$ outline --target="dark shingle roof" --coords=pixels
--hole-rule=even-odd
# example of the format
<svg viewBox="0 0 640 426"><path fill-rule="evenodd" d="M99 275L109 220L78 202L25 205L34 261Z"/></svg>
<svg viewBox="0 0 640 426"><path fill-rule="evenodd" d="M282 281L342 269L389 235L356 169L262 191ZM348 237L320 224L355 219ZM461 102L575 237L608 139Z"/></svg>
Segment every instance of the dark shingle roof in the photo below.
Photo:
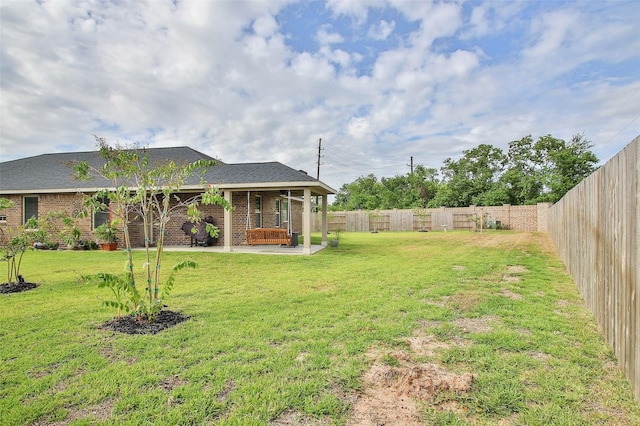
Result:
<svg viewBox="0 0 640 426"><path fill-rule="evenodd" d="M47 154L0 163L0 192L19 192L23 193L50 192L67 192L85 189L111 187L111 183L99 177L88 181L73 180L73 170L67 165L71 162L86 162L97 168L104 163L97 152L86 152ZM334 192L331 188L319 182L302 171L296 170L278 162L226 164L219 162L204 175L206 182L222 187L226 185L236 186L249 185L257 186L278 183L296 183L302 186L323 186L328 193ZM147 149L151 162L171 159L177 162L191 162L203 159L208 160L214 159L188 147L177 147L173 148L153 148ZM200 177L194 177L187 185L199 185Z"/></svg>
<svg viewBox="0 0 640 426"><path fill-rule="evenodd" d="M317 180L302 171L293 169L278 162L268 162L264 163L249 163L227 164L219 164L214 167L206 174L207 181L217 184L237 184L260 183L291 182L317 182Z"/></svg>

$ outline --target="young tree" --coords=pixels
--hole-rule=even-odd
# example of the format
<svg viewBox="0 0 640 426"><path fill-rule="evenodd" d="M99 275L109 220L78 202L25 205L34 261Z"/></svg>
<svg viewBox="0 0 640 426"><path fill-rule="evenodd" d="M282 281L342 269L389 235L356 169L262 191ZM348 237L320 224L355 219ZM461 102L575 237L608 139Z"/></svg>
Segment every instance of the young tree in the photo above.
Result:
<svg viewBox="0 0 640 426"><path fill-rule="evenodd" d="M113 189L106 188L85 196L87 207L93 209L104 209L108 208L122 226L128 262L128 270L125 278L127 287L123 294L131 295L132 309L142 317L153 318L163 307L162 299L171 289L173 282L173 274L168 278L164 286L163 295L160 294L161 266L164 249L164 238L167 225L175 211L186 211L189 218L195 224L200 222L198 204L220 205L227 209L231 208L217 189L211 185L207 186L201 177L201 184L207 188L200 194L189 196L176 195L190 178L199 174L203 175L207 169L215 165L215 161L200 160L192 163L178 163L172 160L152 163L147 151L136 146L110 146L104 138L96 137L101 158L105 161L102 167L93 167L85 162L71 164L77 178L84 180L99 176L108 179L113 185ZM138 292L132 252L129 225L133 216L142 217L145 246L144 281L146 285L144 297ZM108 274L102 274L95 279L111 289L126 285ZM152 226L157 229L157 240L154 255L150 249L151 233ZM213 238L220 232L217 227L207 223L207 230ZM173 267L175 271L195 264L183 262ZM130 307L119 305L126 309Z"/></svg>
<svg viewBox="0 0 640 426"><path fill-rule="evenodd" d="M7 284L12 284L17 283L23 280L20 270L24 253L32 247L36 237L42 234L42 232L32 232L38 228L38 220L33 216L24 224L14 229L7 230L0 228L0 245L5 253L0 259L0 261L7 261ZM14 202L4 198L0 198L0 211L13 207Z"/></svg>

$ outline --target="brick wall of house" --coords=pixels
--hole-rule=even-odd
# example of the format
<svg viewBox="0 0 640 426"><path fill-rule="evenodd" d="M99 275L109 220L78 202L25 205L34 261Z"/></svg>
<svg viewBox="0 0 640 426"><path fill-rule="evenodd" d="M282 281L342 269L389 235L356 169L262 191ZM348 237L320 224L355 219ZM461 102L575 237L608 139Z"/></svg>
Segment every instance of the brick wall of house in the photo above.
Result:
<svg viewBox="0 0 640 426"><path fill-rule="evenodd" d="M38 215L42 217L53 211L63 211L70 215L78 212L82 207L82 196L78 194L33 194L38 197ZM256 228L255 217L255 199L257 194L262 197L262 227L276 228L276 200L286 201L278 192L250 192L249 203L249 228ZM232 213L232 245L246 245L247 211L247 192L234 192L232 202L234 209ZM186 208L175 210L165 232L165 245L190 245L190 238L181 228L187 217ZM3 197L15 202L14 206L0 213L6 217L6 221L0 223L3 228L16 228L22 225L23 205L23 195L8 195ZM201 218L212 216L215 224L220 230L217 245L224 245L224 209L217 205L200 205ZM144 227L141 218L133 218L129 224L129 234L133 248L144 246ZM292 211L292 231L301 232L302 226L302 202L292 200L290 207ZM91 214L89 217L77 220L77 225L82 233L81 239L90 240L95 240L93 233L93 220ZM280 228L287 229L286 218L282 212ZM121 224L119 236L121 246L125 245ZM177 206L177 201L171 200L172 207ZM157 239L157 228L154 232L154 243Z"/></svg>
<svg viewBox="0 0 640 426"><path fill-rule="evenodd" d="M42 218L51 213L56 212L63 212L72 217L76 216L83 209L82 195L74 193L75 194L28 194L29 198L34 196L38 198L38 217ZM15 229L19 227L23 224L24 196L20 195L5 195L4 197L14 202L14 206L10 208L3 210L0 214L6 217L6 221L0 224L5 229ZM86 240L94 240L95 236L92 233L92 217L90 214L87 218L76 219L76 225L81 231L81 239ZM61 238L52 237L53 241L64 243Z"/></svg>
<svg viewBox="0 0 640 426"><path fill-rule="evenodd" d="M5 221L0 222L0 226L4 228L15 228L19 227L22 223L22 196L18 195L6 195L2 197L14 203L13 207L8 208L3 210L0 214L6 217Z"/></svg>

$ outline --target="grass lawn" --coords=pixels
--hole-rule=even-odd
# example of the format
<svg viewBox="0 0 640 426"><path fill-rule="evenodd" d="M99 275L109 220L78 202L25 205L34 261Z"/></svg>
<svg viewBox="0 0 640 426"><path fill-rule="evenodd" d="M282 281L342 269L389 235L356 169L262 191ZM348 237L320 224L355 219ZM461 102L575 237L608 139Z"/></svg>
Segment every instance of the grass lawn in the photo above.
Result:
<svg viewBox="0 0 640 426"><path fill-rule="evenodd" d="M314 256L275 256L242 254L173 252L165 254L166 270L180 260L196 260L198 269L180 271L168 307L192 318L158 334L133 336L102 330L99 326L115 314L101 303L110 293L79 282L80 273L123 271L125 264L124 252L27 252L21 269L26 280L42 284L35 290L0 296L0 424L123 424L310 425L394 423L383 411L406 410L396 413L406 424L493 425L640 425L640 407L595 323L545 235L496 231L482 234L466 232L343 234L338 248L327 248ZM457 379L469 378L469 386L453 387ZM364 417L373 412L379 419ZM6 263L0 273L6 275Z"/></svg>

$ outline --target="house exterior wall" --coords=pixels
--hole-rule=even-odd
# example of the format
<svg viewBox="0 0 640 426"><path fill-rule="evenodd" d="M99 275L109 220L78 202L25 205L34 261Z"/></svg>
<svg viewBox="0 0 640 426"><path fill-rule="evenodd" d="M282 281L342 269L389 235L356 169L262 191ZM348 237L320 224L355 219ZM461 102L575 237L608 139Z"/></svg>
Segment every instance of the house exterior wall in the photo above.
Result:
<svg viewBox="0 0 640 426"><path fill-rule="evenodd" d="M41 218L54 211L65 211L69 216L82 210L82 194L26 194L26 196L38 196L38 216ZM279 191L265 191L259 192L251 191L249 198L249 228L255 228L255 197L259 194L262 198L262 227L269 228L276 228L276 200L287 201L281 195ZM246 245L247 215L247 191L239 191L233 193L232 203L234 208L232 215L232 245ZM181 228L183 223L188 220L186 208L175 211L165 233L165 245L189 246L191 241L190 236L186 235ZM1 214L6 217L6 221L0 222L0 226L4 229L14 229L22 225L23 205L23 195L4 195L3 197L15 202L13 207L3 210ZM210 216L214 218L214 223L220 230L217 245L223 245L224 237L224 209L218 205L200 205L201 219ZM133 218L129 224L129 231L132 247L144 247L144 230L142 218ZM77 225L82 233L81 240L96 240L93 231L93 218L90 214L87 218L77 219ZM302 203L292 200L290 205L292 218L292 231L300 232L302 228ZM287 229L287 223L281 211L282 217L279 228ZM153 242L157 241L158 232L155 228ZM171 207L176 208L177 200L171 200ZM121 230L119 237L122 247L123 243L123 235Z"/></svg>
<svg viewBox="0 0 640 426"><path fill-rule="evenodd" d="M6 195L2 197L14 202L14 206L10 208L3 210L1 214L6 217L6 221L0 222L0 225L3 230L15 229L19 227L23 224L24 197L38 197L38 217L42 218L50 213L57 212L63 212L72 217L78 214L83 208L82 194L72 193L74 194L44 194ZM93 218L90 214L87 218L77 219L76 226L81 230L81 240L94 240L95 236L92 233ZM52 236L53 241L63 243L62 239Z"/></svg>

